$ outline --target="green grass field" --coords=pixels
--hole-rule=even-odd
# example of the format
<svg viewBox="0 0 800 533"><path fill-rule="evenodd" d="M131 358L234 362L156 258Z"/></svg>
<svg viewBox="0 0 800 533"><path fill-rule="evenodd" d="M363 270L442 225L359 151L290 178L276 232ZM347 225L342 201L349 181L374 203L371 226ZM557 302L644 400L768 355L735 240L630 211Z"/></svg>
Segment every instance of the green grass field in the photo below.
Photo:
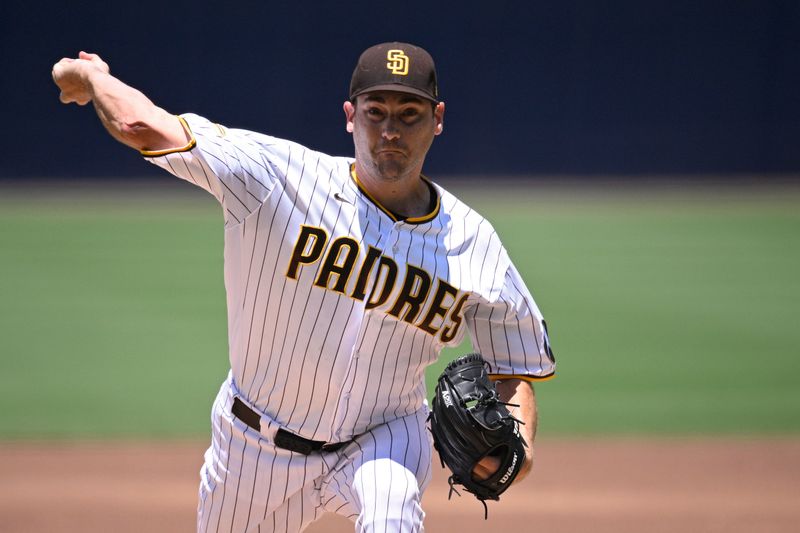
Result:
<svg viewBox="0 0 800 533"><path fill-rule="evenodd" d="M613 433L795 433L800 431L800 194L799 188L667 189L587 188L544 189L495 187L490 191L452 185L452 189L493 221L546 316L559 366L557 379L536 386L541 410L540 431L556 434ZM66 194L41 193L41 189L0 189L0 438L206 436L210 403L227 369L225 304L222 277L222 217L214 200L186 185L164 191L161 184L147 184L149 193L117 185L89 195L86 187ZM459 352L447 351L444 361Z"/></svg>

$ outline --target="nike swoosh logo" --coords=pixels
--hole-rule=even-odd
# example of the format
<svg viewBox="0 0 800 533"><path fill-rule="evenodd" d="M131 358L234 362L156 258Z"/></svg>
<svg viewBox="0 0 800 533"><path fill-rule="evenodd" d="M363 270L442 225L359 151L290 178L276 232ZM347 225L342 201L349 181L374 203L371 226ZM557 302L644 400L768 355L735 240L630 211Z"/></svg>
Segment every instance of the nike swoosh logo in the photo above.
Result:
<svg viewBox="0 0 800 533"><path fill-rule="evenodd" d="M353 204L353 202L339 193L340 192L335 192L333 196L334 196L335 199L339 201L348 203Z"/></svg>

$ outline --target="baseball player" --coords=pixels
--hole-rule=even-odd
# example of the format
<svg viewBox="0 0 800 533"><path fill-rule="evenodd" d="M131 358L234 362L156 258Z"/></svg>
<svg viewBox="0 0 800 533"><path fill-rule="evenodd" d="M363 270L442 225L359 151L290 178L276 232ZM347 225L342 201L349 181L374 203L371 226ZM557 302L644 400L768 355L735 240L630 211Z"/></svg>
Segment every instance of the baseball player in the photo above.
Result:
<svg viewBox="0 0 800 533"><path fill-rule="evenodd" d="M468 331L474 348L490 363L502 399L520 407L512 408L527 442L533 444L537 413L531 381L552 377L555 367L543 318L490 222L421 173L434 137L442 133L445 105L439 98L434 62L426 50L396 41L371 47L359 57L344 108L346 130L352 134L356 157L333 157L280 138L223 126L195 114L173 115L154 105L146 96L110 75L108 65L93 53L60 60L52 70L63 103L92 104L112 137L137 150L150 162L208 191L222 204L225 225L224 274L227 296L230 370L212 407L212 440L201 471L197 531L299 531L328 511L353 519L357 531L422 531L424 514L419 502L431 476L431 447L426 425L427 410L424 372L445 346L457 345ZM474 475L481 479L495 473L497 461L487 456L475 467ZM528 470L532 460L530 444L526 450Z"/></svg>

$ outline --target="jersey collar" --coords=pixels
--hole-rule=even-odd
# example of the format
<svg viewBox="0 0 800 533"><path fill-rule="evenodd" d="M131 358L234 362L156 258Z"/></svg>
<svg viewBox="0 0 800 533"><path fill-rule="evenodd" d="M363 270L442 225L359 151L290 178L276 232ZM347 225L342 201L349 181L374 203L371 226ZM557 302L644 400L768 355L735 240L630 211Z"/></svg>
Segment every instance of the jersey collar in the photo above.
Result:
<svg viewBox="0 0 800 533"><path fill-rule="evenodd" d="M418 217L411 217L405 218L394 213L383 205L369 193L360 181L357 175L354 162L350 164L350 176L360 192L372 203L392 220L395 222L403 222L411 224L419 224L431 221L438 215L441 203L441 198L436 188L430 180L425 175L420 175L421 179L426 183L435 199L435 204L431 212L425 215Z"/></svg>

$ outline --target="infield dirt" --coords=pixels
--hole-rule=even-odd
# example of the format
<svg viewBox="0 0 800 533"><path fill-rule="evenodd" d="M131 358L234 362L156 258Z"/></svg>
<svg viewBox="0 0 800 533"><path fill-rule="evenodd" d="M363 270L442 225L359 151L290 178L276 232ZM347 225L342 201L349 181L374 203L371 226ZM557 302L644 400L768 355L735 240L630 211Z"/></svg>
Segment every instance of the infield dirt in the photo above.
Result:
<svg viewBox="0 0 800 533"><path fill-rule="evenodd" d="M468 494L448 502L445 470L434 464L434 481L425 494L426 530L431 533L501 531L562 533L567 532L615 533L706 532L754 532L765 533L797 531L800 520L800 437L768 438L666 438L662 440L629 438L565 439L539 439L534 473L502 498L502 502L489 504L489 521L484 523L482 506ZM0 532L193 532L198 470L205 442L112 442L54 443L0 442ZM330 515L306 530L311 533L341 533L354 531L350 522Z"/></svg>

